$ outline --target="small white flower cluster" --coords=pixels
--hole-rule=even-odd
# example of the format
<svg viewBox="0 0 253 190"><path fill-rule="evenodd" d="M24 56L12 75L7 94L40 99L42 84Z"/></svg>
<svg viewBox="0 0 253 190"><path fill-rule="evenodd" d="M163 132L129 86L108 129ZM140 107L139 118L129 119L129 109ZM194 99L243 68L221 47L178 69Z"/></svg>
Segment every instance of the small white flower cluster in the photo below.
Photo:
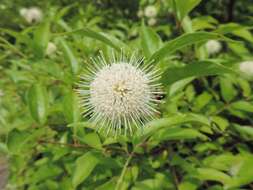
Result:
<svg viewBox="0 0 253 190"><path fill-rule="evenodd" d="M150 5L146 7L144 11L144 15L149 18L153 18L157 16L157 10L155 6L151 5Z"/></svg>
<svg viewBox="0 0 253 190"><path fill-rule="evenodd" d="M212 55L220 52L222 48L222 46L220 42L216 40L209 40L205 45L206 49L208 53L208 55Z"/></svg>
<svg viewBox="0 0 253 190"><path fill-rule="evenodd" d="M118 59L113 55L109 63L105 61L105 57L101 54L97 60L93 60L94 64L94 68L88 68L88 73L81 76L81 81L79 85L78 93L80 98L81 104L84 109L86 116L90 116L90 121L94 123L98 128L106 130L106 135L112 132L117 135L123 133L131 135L136 128L144 126L145 123L154 117L157 112L156 105L161 101L156 98L162 95L161 86L157 81L160 77L159 72L153 69L152 65L147 65L143 64L143 59L137 59L134 53L129 59L122 57Z"/></svg>
<svg viewBox="0 0 253 190"><path fill-rule="evenodd" d="M157 9L156 7L152 5L149 5L145 7L144 12L143 10L139 10L137 13L137 16L140 18L144 16L148 18L148 25L150 26L154 26L157 22L156 15L157 17Z"/></svg>
<svg viewBox="0 0 253 190"><path fill-rule="evenodd" d="M242 61L239 65L239 68L242 73L245 74L246 77L249 78L253 78L253 61L244 61L243 63Z"/></svg>
<svg viewBox="0 0 253 190"><path fill-rule="evenodd" d="M42 21L43 17L43 14L40 8L36 7L31 7L29 8L24 8L20 9L20 14L27 22L28 23L30 24L35 23Z"/></svg>

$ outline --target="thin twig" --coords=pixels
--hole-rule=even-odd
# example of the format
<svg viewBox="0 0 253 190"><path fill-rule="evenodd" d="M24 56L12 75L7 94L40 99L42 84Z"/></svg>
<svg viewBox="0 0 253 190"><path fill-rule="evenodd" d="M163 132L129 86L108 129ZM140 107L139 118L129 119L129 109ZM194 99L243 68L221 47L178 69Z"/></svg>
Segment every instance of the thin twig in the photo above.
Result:
<svg viewBox="0 0 253 190"><path fill-rule="evenodd" d="M176 190L178 190L178 187L179 183L178 179L175 168L173 167L170 169L172 170L172 174L174 179L174 183L176 187Z"/></svg>
<svg viewBox="0 0 253 190"><path fill-rule="evenodd" d="M71 143L62 143L53 141L49 141L41 140L37 142L40 144L49 144L63 146L77 148L92 148L91 146L77 143L69 144ZM125 151L117 147L103 147L105 151L113 150L121 152L125 152Z"/></svg>
<svg viewBox="0 0 253 190"><path fill-rule="evenodd" d="M52 141L47 141L42 140L38 141L38 143L43 144L51 144L64 146L78 148L91 148L89 146L81 144L75 144L63 143Z"/></svg>

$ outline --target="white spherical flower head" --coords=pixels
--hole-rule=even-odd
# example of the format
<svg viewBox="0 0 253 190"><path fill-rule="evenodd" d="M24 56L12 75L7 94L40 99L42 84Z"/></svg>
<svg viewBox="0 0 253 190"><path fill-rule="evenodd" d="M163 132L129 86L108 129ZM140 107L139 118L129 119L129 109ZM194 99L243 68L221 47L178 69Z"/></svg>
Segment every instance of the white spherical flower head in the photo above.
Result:
<svg viewBox="0 0 253 190"><path fill-rule="evenodd" d="M144 15L147 17L151 18L156 17L157 13L157 10L155 6L151 5L150 5L146 7L144 11Z"/></svg>
<svg viewBox="0 0 253 190"><path fill-rule="evenodd" d="M206 48L209 55L212 55L217 53L221 51L222 47L222 46L220 42L216 40L209 40L206 44Z"/></svg>
<svg viewBox="0 0 253 190"><path fill-rule="evenodd" d="M43 16L42 11L37 7L30 7L32 8L22 9L20 11L21 16L23 16L26 21L30 24L34 23L39 22L42 20Z"/></svg>
<svg viewBox="0 0 253 190"><path fill-rule="evenodd" d="M154 18L150 18L148 21L148 25L150 26L154 26L157 22L158 21Z"/></svg>
<svg viewBox="0 0 253 190"><path fill-rule="evenodd" d="M247 78L253 78L253 61L243 61L245 62L241 62L239 66L240 71L244 74L245 74Z"/></svg>
<svg viewBox="0 0 253 190"><path fill-rule="evenodd" d="M135 129L144 125L149 120L153 118L159 112L155 109L160 100L157 99L162 93L160 84L156 84L160 76L157 71L153 69L152 65L143 65L143 59L137 59L134 55L128 60L122 58L119 60L113 60L106 62L103 56L100 56L98 60L94 61L96 69L89 69L90 72L82 76L78 91L81 103L86 110L86 115L90 115L90 120L100 129L105 129L107 134L112 132L115 134L120 134L123 132L131 135Z"/></svg>
<svg viewBox="0 0 253 190"><path fill-rule="evenodd" d="M51 54L52 56L53 52L54 54L57 49L56 45L54 43L50 42L49 41L46 51L46 55L50 56Z"/></svg>

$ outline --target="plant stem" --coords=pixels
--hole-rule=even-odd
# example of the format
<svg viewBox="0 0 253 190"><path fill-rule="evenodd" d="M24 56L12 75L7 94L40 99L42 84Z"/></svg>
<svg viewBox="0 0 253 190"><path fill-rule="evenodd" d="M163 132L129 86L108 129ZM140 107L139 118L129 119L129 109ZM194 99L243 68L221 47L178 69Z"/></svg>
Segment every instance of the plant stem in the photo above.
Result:
<svg viewBox="0 0 253 190"><path fill-rule="evenodd" d="M121 185L123 180L128 166L134 154L134 151L132 152L131 153L128 157L128 158L125 163L120 176L118 182L117 182L115 190L120 190Z"/></svg>

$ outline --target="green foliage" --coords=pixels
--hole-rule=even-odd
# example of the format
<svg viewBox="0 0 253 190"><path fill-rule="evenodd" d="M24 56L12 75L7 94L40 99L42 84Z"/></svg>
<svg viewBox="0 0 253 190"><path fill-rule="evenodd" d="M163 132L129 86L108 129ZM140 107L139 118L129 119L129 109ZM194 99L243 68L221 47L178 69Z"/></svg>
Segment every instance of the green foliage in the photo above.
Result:
<svg viewBox="0 0 253 190"><path fill-rule="evenodd" d="M252 60L253 40L252 29L253 19L251 15L253 8L252 2L227 0L221 1L182 0L100 1L82 0L72 1L61 0L50 1L22 1L2 0L0 4L1 21L0 26L0 189L19 190L130 190L247 190L253 188L253 107L252 80L239 71L239 62ZM134 52L160 71L165 95L161 97L162 103L158 105L160 112L157 117L134 132L133 136L107 136L97 131L88 116L84 117L80 108L80 102L75 91L80 74L89 66L89 59L98 57L100 50L105 55L105 59L110 60L112 51L130 55ZM28 23L19 13L20 9L32 6L40 7L44 18L39 22ZM221 46L219 52L211 54L205 44L210 40L217 40ZM151 18L145 12L146 6L152 6L157 13ZM56 50L48 51L49 42L56 46ZM9 175L8 183L5 178ZM155 22L150 24L152 18Z"/></svg>

